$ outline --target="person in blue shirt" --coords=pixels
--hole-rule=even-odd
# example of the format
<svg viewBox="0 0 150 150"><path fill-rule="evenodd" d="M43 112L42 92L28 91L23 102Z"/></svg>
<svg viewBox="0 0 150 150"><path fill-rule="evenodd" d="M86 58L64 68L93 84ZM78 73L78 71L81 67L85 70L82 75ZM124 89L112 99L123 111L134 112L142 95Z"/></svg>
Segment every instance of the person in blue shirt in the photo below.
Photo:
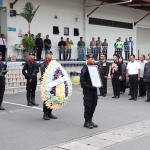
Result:
<svg viewBox="0 0 150 150"><path fill-rule="evenodd" d="M130 53L131 51L130 55L134 54L133 53L133 48L134 42L132 41L132 37L129 37L129 41L128 41L130 49Z"/></svg>

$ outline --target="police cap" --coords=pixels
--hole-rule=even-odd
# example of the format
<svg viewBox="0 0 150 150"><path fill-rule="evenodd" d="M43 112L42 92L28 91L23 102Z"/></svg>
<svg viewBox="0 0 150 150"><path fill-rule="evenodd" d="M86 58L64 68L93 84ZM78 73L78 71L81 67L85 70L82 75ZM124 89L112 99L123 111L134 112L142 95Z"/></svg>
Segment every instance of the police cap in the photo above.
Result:
<svg viewBox="0 0 150 150"><path fill-rule="evenodd" d="M49 50L48 49L45 53L45 55L48 54L52 54L53 56L53 52Z"/></svg>
<svg viewBox="0 0 150 150"><path fill-rule="evenodd" d="M29 55L31 55L35 56L35 52L29 52Z"/></svg>
<svg viewBox="0 0 150 150"><path fill-rule="evenodd" d="M94 55L91 53L90 53L85 56L88 58L94 58Z"/></svg>

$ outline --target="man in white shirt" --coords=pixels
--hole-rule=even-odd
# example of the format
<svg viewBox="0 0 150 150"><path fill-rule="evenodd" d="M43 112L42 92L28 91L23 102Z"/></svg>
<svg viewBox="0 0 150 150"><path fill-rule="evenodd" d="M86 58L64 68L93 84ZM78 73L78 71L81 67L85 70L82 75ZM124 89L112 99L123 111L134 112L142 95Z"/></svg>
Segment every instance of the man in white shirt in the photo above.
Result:
<svg viewBox="0 0 150 150"><path fill-rule="evenodd" d="M140 75L139 88L139 97L147 96L146 95L146 84L144 80L143 81L144 68L147 61L145 59L145 55L142 54L140 57L140 62L139 60L140 68Z"/></svg>
<svg viewBox="0 0 150 150"><path fill-rule="evenodd" d="M130 61L127 66L127 79L129 79L130 85L131 98L128 100L135 100L135 101L137 100L138 90L138 82L140 79L140 66L139 61L138 63L135 59L135 55L130 55Z"/></svg>
<svg viewBox="0 0 150 150"><path fill-rule="evenodd" d="M2 61L5 61L5 55L7 48L7 44L6 40L3 33L2 35L1 33L0 44L0 51L2 54Z"/></svg>

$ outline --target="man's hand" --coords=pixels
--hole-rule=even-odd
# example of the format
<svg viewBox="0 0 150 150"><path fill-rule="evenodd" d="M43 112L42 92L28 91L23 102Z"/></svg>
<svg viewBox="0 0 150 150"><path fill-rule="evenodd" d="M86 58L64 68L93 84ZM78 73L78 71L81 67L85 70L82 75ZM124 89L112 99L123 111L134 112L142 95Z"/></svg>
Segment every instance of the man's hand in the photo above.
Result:
<svg viewBox="0 0 150 150"><path fill-rule="evenodd" d="M108 78L108 76L104 76L104 78Z"/></svg>
<svg viewBox="0 0 150 150"><path fill-rule="evenodd" d="M140 77L138 77L138 81L140 81Z"/></svg>
<svg viewBox="0 0 150 150"><path fill-rule="evenodd" d="M121 77L120 75L119 80L122 80L122 76Z"/></svg>

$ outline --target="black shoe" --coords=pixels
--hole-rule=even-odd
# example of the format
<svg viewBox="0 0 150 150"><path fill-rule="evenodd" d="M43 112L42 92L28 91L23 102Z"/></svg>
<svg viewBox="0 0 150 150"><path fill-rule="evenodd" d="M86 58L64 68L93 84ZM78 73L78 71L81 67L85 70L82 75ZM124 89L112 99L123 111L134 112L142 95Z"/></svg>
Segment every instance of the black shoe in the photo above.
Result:
<svg viewBox="0 0 150 150"><path fill-rule="evenodd" d="M132 99L135 101L138 99L136 98Z"/></svg>
<svg viewBox="0 0 150 150"><path fill-rule="evenodd" d="M103 96L103 94L99 94L98 96Z"/></svg>
<svg viewBox="0 0 150 150"><path fill-rule="evenodd" d="M111 97L114 98L116 98L116 96Z"/></svg>
<svg viewBox="0 0 150 150"><path fill-rule="evenodd" d="M97 128L98 126L98 125L92 122L89 123L94 127L92 128Z"/></svg>
<svg viewBox="0 0 150 150"><path fill-rule="evenodd" d="M0 110L4 110L6 109L1 106L0 107Z"/></svg>
<svg viewBox="0 0 150 150"><path fill-rule="evenodd" d="M37 106L39 106L39 104L38 104L33 100L31 101L32 105Z"/></svg>
<svg viewBox="0 0 150 150"><path fill-rule="evenodd" d="M50 119L47 114L44 114L43 117L44 120L50 120Z"/></svg>
<svg viewBox="0 0 150 150"><path fill-rule="evenodd" d="M129 98L131 99L127 99L129 100L133 100L133 98Z"/></svg>
<svg viewBox="0 0 150 150"><path fill-rule="evenodd" d="M106 93L102 95L104 96L102 97L106 97Z"/></svg>
<svg viewBox="0 0 150 150"><path fill-rule="evenodd" d="M33 106L31 102L29 102L28 101L27 106Z"/></svg>
<svg viewBox="0 0 150 150"><path fill-rule="evenodd" d="M149 100L144 101L146 102L150 102Z"/></svg>
<svg viewBox="0 0 150 150"><path fill-rule="evenodd" d="M116 96L115 99L118 99L119 97L120 96Z"/></svg>
<svg viewBox="0 0 150 150"><path fill-rule="evenodd" d="M52 119L57 119L57 117L51 114L49 114L48 117Z"/></svg>
<svg viewBox="0 0 150 150"><path fill-rule="evenodd" d="M83 126L89 129L93 129L93 124L92 126L90 122L85 122Z"/></svg>

